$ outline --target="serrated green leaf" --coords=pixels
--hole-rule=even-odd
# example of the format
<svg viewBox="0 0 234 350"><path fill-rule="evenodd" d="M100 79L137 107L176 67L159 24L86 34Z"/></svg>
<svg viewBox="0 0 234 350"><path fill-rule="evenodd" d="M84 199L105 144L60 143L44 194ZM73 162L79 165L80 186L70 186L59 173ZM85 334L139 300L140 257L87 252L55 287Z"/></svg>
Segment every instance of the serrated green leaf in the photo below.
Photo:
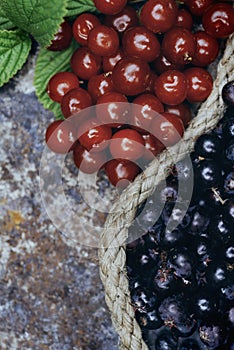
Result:
<svg viewBox="0 0 234 350"><path fill-rule="evenodd" d="M98 12L94 4L93 0L68 0L67 7L67 12L66 16L73 16L78 15L85 12Z"/></svg>
<svg viewBox="0 0 234 350"><path fill-rule="evenodd" d="M58 31L63 19L66 14L66 10L67 0L1 0L1 5L4 12L10 20L12 22L21 29L26 31L32 35L41 46L49 46L53 38L54 34Z"/></svg>
<svg viewBox="0 0 234 350"><path fill-rule="evenodd" d="M31 47L31 42L30 38L28 34L22 31L18 30L14 31L0 30L0 86L1 86L8 82L17 72L23 65L26 61Z"/></svg>
<svg viewBox="0 0 234 350"><path fill-rule="evenodd" d="M1 6L1 3L0 6L0 30L8 30L14 28L15 26L7 17L4 12Z"/></svg>
<svg viewBox="0 0 234 350"><path fill-rule="evenodd" d="M55 73L63 71L70 71L70 60L74 50L79 46L73 41L69 48L61 52L55 52L42 48L39 53L36 64L35 71L34 80L34 84L37 96L40 102L43 104L44 108L53 111L57 119L63 119L62 112L61 114L60 104L55 102L50 99L46 91L48 83L50 79Z"/></svg>

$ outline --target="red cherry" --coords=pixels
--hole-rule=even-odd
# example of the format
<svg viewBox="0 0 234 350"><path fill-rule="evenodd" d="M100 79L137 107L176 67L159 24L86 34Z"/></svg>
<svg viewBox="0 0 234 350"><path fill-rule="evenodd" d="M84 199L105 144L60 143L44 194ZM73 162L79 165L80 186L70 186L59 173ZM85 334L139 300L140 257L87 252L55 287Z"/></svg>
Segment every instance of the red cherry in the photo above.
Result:
<svg viewBox="0 0 234 350"><path fill-rule="evenodd" d="M113 157L116 158L126 159L130 160L134 160L138 159L143 155L144 151L144 141L140 134L136 131L131 129L126 129L118 131L112 136L112 138L110 142L110 151Z"/></svg>
<svg viewBox="0 0 234 350"><path fill-rule="evenodd" d="M164 108L162 104L158 99L158 98L151 94L145 93L133 99L133 101L131 115L130 119L131 125L139 131L143 132L151 130L150 129L150 124L153 118L155 118L158 113L162 113L164 110Z"/></svg>
<svg viewBox="0 0 234 350"><path fill-rule="evenodd" d="M158 40L154 33L145 27L141 26L136 26L125 31L122 41L123 49L125 54L139 57L144 60L148 62L152 61L158 57L160 52L160 45Z"/></svg>
<svg viewBox="0 0 234 350"><path fill-rule="evenodd" d="M124 7L126 6L127 0L94 0L94 3L96 7L101 13L109 15L114 15L118 13L123 10Z"/></svg>
<svg viewBox="0 0 234 350"><path fill-rule="evenodd" d="M72 29L69 23L65 20L60 26L59 30L58 31L54 36L54 38L51 43L51 44L47 49L51 51L61 51L69 47L70 44L72 39Z"/></svg>
<svg viewBox="0 0 234 350"><path fill-rule="evenodd" d="M115 186L117 186L121 188L125 188L128 186L129 182L132 182L140 172L140 168L134 163L128 160L124 159L113 159L109 161L108 161L105 166L105 170L109 179L110 183Z"/></svg>
<svg viewBox="0 0 234 350"><path fill-rule="evenodd" d="M213 84L213 80L211 75L209 72L202 68L194 67L195 68L190 68L184 71L184 73L185 77L186 77L188 90L187 91L187 100L192 103L204 101L210 94L212 90Z"/></svg>
<svg viewBox="0 0 234 350"><path fill-rule="evenodd" d="M45 138L47 145L52 151L56 153L65 154L69 152L75 143L77 138L76 137L76 133L71 123L67 120L66 121L62 120L57 120L53 122L47 127Z"/></svg>
<svg viewBox="0 0 234 350"><path fill-rule="evenodd" d="M175 70L169 70L159 75L161 76L158 76L155 82L155 93L159 100L164 103L170 105L176 105L181 103L185 100L187 93L187 83L186 78L182 72Z"/></svg>
<svg viewBox="0 0 234 350"><path fill-rule="evenodd" d="M175 114L165 112L160 115L152 121L151 125L152 135L158 139L161 143L167 147L175 144L180 140L183 135L184 131L184 128L182 120L178 118Z"/></svg>
<svg viewBox="0 0 234 350"><path fill-rule="evenodd" d="M182 71L184 67L184 65L175 64L169 61L166 57L161 54L160 54L158 58L152 62L153 69L157 72L156 73L160 74L168 70L173 70L173 69Z"/></svg>
<svg viewBox="0 0 234 350"><path fill-rule="evenodd" d="M144 140L145 144L145 151L143 155L144 159L145 159L148 161L152 161L155 157L156 156L162 152L165 147L160 141L151 134L150 133L146 133L141 135Z"/></svg>
<svg viewBox="0 0 234 350"><path fill-rule="evenodd" d="M202 17L202 23L204 28L207 33L216 38L226 38L231 34L234 32L234 9L232 5L227 3L218 2L211 5L205 12Z"/></svg>
<svg viewBox="0 0 234 350"><path fill-rule="evenodd" d="M138 18L136 10L132 7L130 6L126 6L122 11L117 14L113 16L106 16L104 19L104 24L109 27L113 27L118 33L122 33L128 29L128 28L137 26L138 24Z"/></svg>
<svg viewBox="0 0 234 350"><path fill-rule="evenodd" d="M196 44L196 50L193 59L193 64L197 66L207 66L211 63L217 58L219 51L219 45L218 41L215 38L203 31L199 31L195 33L194 32L194 36Z"/></svg>
<svg viewBox="0 0 234 350"><path fill-rule="evenodd" d="M123 53L122 49L118 49L117 53L113 55L106 57L108 56L103 57L103 71L106 72L111 72L117 63L119 61L124 57L124 53Z"/></svg>
<svg viewBox="0 0 234 350"><path fill-rule="evenodd" d="M99 97L96 104L96 111L97 117L102 123L107 124L111 127L116 127L125 123L127 119L128 112L130 105L126 102L128 102L127 98L124 95L117 92L109 92Z"/></svg>
<svg viewBox="0 0 234 350"><path fill-rule="evenodd" d="M104 25L100 25L95 27L90 31L88 38L88 46L91 52L92 52L97 55L102 56L108 56L116 54L118 50L119 46L119 38L117 32L112 28L110 28Z"/></svg>
<svg viewBox="0 0 234 350"><path fill-rule="evenodd" d="M182 65L187 64L191 62L195 53L196 47L195 40L192 33L188 29L180 27L174 27L168 31L164 36L162 43L162 52L165 57L173 63Z"/></svg>
<svg viewBox="0 0 234 350"><path fill-rule="evenodd" d="M91 174L97 172L106 162L106 154L103 152L95 152L86 150L85 148L78 143L74 149L73 153L73 157L75 165L83 172L89 174Z"/></svg>
<svg viewBox="0 0 234 350"><path fill-rule="evenodd" d="M112 80L115 87L117 91L126 95L130 96L139 94L144 92L148 85L148 81L150 74L150 69L148 64L144 61L137 57L131 56L127 56L120 60L116 65L113 70L112 75Z"/></svg>
<svg viewBox="0 0 234 350"><path fill-rule="evenodd" d="M88 91L90 94L94 102L96 102L99 97L107 93L107 92L114 91L114 87L112 82L112 78L111 75L105 74L99 74L101 75L96 75L90 78L88 82Z"/></svg>
<svg viewBox="0 0 234 350"><path fill-rule="evenodd" d="M188 7L191 13L196 16L202 16L204 12L214 1L215 0L185 0L185 3Z"/></svg>
<svg viewBox="0 0 234 350"><path fill-rule="evenodd" d="M182 103L181 104L172 106L166 105L165 108L165 112L167 112L173 114L174 114L182 120L185 127L186 127L191 120L192 118L192 113L190 108L188 104Z"/></svg>
<svg viewBox="0 0 234 350"><path fill-rule="evenodd" d="M68 72L59 72L52 76L49 81L47 87L47 92L49 96L52 100L56 102L61 103L63 96L69 91L75 88L79 88L79 81L76 75L72 73Z"/></svg>
<svg viewBox="0 0 234 350"><path fill-rule="evenodd" d="M89 32L95 27L101 24L98 18L94 15L90 13L83 13L77 17L73 24L72 31L73 29L73 35L76 41L81 45L87 45Z"/></svg>
<svg viewBox="0 0 234 350"><path fill-rule="evenodd" d="M89 93L85 90L81 88L77 88L77 89L70 90L63 98L61 104L61 109L63 114L65 118L67 118L74 114L79 112L84 109L90 107L92 104L92 99Z"/></svg>
<svg viewBox="0 0 234 350"><path fill-rule="evenodd" d="M142 24L150 30L155 33L162 33L167 31L175 24L178 10L175 0L148 0L143 6L140 13L140 20Z"/></svg>
<svg viewBox="0 0 234 350"><path fill-rule="evenodd" d="M152 94L154 94L154 87L157 76L156 72L155 74L151 69L149 79L148 78L148 83L146 88L146 92Z"/></svg>
<svg viewBox="0 0 234 350"><path fill-rule="evenodd" d="M101 68L101 59L99 56L95 55L86 47L81 47L76 50L73 54L71 60L71 66L72 70L76 75L82 79L87 80L91 78L93 76L98 74Z"/></svg>
<svg viewBox="0 0 234 350"><path fill-rule="evenodd" d="M182 8L178 10L177 18L176 19L175 26L182 27L187 28L185 29L191 30L193 25L193 20L192 16L190 12L183 8Z"/></svg>

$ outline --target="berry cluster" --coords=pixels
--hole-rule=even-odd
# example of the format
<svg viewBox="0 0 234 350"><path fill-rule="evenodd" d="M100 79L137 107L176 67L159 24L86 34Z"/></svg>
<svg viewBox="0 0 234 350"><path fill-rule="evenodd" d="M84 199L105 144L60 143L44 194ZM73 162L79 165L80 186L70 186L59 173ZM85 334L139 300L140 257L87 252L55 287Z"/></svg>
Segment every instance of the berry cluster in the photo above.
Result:
<svg viewBox="0 0 234 350"><path fill-rule="evenodd" d="M190 155L192 163L184 159L175 165L161 190L150 198L151 204L150 208L143 216L148 227L141 237L127 244L127 268L131 293L132 303L136 311L136 318L142 330L145 340L149 345L149 349L161 350L165 349L176 350L200 350L209 349L230 350L234 348L234 239L233 235L234 215L234 82L230 82L223 87L223 99L228 105L224 116L217 127L210 133L201 135L196 141L194 152ZM191 200L185 209L185 203L178 191L178 184L186 191L190 185L189 181L194 173L194 186ZM152 212L158 209L162 198L166 199L165 205L158 220L152 225ZM174 222L174 229L169 230L167 225L170 217ZM130 236L134 237L137 228L131 227Z"/></svg>
<svg viewBox="0 0 234 350"><path fill-rule="evenodd" d="M66 48L70 43L73 36L80 46L73 54L70 62L72 72L59 72L50 79L47 90L51 99L61 104L61 109L66 122L56 120L47 129L46 140L49 147L56 152L65 153L69 150L73 150L75 165L83 171L89 173L95 172L103 165L111 183L115 185L121 180L132 181L141 170L136 161L143 159L146 163L168 146L172 145L180 139L192 117L191 104L203 102L212 91L213 80L206 67L218 57L221 38L225 38L234 31L234 9L230 3L208 0L186 0L178 6L175 0L155 0L143 1L136 6L126 5L127 0L94 0L95 7L103 14L98 17L90 13L84 13L78 16L71 25L65 20L49 49L58 50ZM69 118L78 114L78 123L69 123ZM95 106L90 113L84 113L90 106Z"/></svg>

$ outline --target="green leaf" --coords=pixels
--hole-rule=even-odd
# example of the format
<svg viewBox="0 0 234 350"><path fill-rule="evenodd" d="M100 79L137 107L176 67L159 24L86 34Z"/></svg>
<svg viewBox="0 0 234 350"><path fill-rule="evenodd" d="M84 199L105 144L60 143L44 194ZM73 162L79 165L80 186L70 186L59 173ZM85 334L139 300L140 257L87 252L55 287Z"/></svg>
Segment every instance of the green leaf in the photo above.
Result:
<svg viewBox="0 0 234 350"><path fill-rule="evenodd" d="M13 23L8 19L3 10L1 7L1 3L0 5L0 30L4 30L4 29L6 30L11 29L15 27Z"/></svg>
<svg viewBox="0 0 234 350"><path fill-rule="evenodd" d="M63 20L63 18L66 14L66 10L67 0L1 0L1 5L3 10L5 14L9 19L12 22L19 28L28 32L36 39L41 46L49 46L53 39L54 35L59 29L60 25Z"/></svg>
<svg viewBox="0 0 234 350"><path fill-rule="evenodd" d="M67 8L67 12L66 16L73 16L78 15L84 12L98 12L94 4L93 0L68 0Z"/></svg>
<svg viewBox="0 0 234 350"><path fill-rule="evenodd" d="M63 51L59 52L55 52L42 48L39 53L37 60L35 69L34 82L36 93L39 100L43 105L45 109L48 109L52 111L58 119L64 119L61 112L60 104L55 102L50 99L46 91L48 82L53 75L58 72L65 71L70 71L70 60L74 50L78 47L74 40L69 48Z"/></svg>
<svg viewBox="0 0 234 350"><path fill-rule="evenodd" d="M0 56L1 60L0 69L0 86L8 82L17 72L23 65L26 61L31 47L31 42L30 38L28 34L19 30L14 31L0 30Z"/></svg>

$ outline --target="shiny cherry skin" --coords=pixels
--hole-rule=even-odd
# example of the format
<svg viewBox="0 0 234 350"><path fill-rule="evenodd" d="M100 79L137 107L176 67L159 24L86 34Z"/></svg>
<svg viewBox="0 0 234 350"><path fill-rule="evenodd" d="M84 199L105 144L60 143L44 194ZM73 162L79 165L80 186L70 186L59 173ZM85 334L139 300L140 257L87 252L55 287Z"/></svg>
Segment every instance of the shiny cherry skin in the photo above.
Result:
<svg viewBox="0 0 234 350"><path fill-rule="evenodd" d="M147 86L150 73L150 69L148 64L143 60L137 57L133 56L126 56L117 63L113 70L112 75L112 80L116 90L128 96L136 95L144 92Z"/></svg>
<svg viewBox="0 0 234 350"><path fill-rule="evenodd" d="M72 27L73 35L74 39L81 45L83 46L87 46L88 42L88 36L91 30L95 27L101 24L98 18L98 17L90 13L83 13L77 17L74 22Z"/></svg>
<svg viewBox="0 0 234 350"><path fill-rule="evenodd" d="M123 36L122 43L123 49L125 54L139 57L144 60L148 62L155 60L159 56L160 52L160 45L158 40L154 33L143 26L137 26L132 28L131 28L126 31Z"/></svg>
<svg viewBox="0 0 234 350"><path fill-rule="evenodd" d="M148 0L143 6L140 13L140 22L146 27L150 30L155 33L163 33L167 31L175 24L177 16L178 9L175 0Z"/></svg>
<svg viewBox="0 0 234 350"><path fill-rule="evenodd" d="M73 72L80 78L85 80L89 80L92 76L96 75L100 72L101 68L101 57L98 56L93 54L87 47L79 47L73 54L71 60L71 67Z"/></svg>
<svg viewBox="0 0 234 350"><path fill-rule="evenodd" d="M82 123L78 129L78 139L80 143L83 147L89 151L92 149L93 152L99 152L105 149L109 144L109 140L110 140L112 136L112 132L111 128L106 125L100 125L100 121L99 123L95 118L92 118Z"/></svg>
<svg viewBox="0 0 234 350"><path fill-rule="evenodd" d="M105 152L95 152L86 150L85 148L78 143L74 149L73 152L73 156L74 162L78 169L79 169L83 172L88 174L92 174L98 172L103 166L106 163L107 157Z"/></svg>
<svg viewBox="0 0 234 350"><path fill-rule="evenodd" d="M90 31L88 38L88 47L92 53L93 52L95 55L102 56L107 56L114 55L118 51L119 45L119 38L117 32L112 28L110 28L104 25L100 25L95 27Z"/></svg>
<svg viewBox="0 0 234 350"><path fill-rule="evenodd" d="M69 23L65 20L60 26L59 30L58 31L54 36L54 38L51 43L51 44L47 49L51 51L62 51L69 47L70 44L72 39L72 29Z"/></svg>
<svg viewBox="0 0 234 350"><path fill-rule="evenodd" d="M69 152L75 143L77 138L76 137L76 133L71 123L67 120L66 121L62 120L57 120L53 122L47 127L45 138L47 145L53 152L61 154L65 154Z"/></svg>
<svg viewBox="0 0 234 350"><path fill-rule="evenodd" d="M112 72L112 71L117 63L117 62L121 60L124 56L123 50L119 48L116 54L110 56L106 56L102 58L102 67L104 72Z"/></svg>
<svg viewBox="0 0 234 350"><path fill-rule="evenodd" d="M80 88L76 88L76 89L71 90L66 94L64 96L61 103L61 109L63 114L65 118L67 118L74 114L79 112L84 109L90 107L92 104L92 99L89 93L84 89Z"/></svg>
<svg viewBox="0 0 234 350"><path fill-rule="evenodd" d="M197 31L194 35L195 40L196 44L196 50L193 59L192 63L196 66L207 66L211 63L217 58L219 51L219 44L217 40L217 39L203 31Z"/></svg>
<svg viewBox="0 0 234 350"><path fill-rule="evenodd" d="M127 1L128 0L94 0L94 3L97 9L102 13L108 15L113 15L117 14L123 10L126 5Z"/></svg>
<svg viewBox="0 0 234 350"><path fill-rule="evenodd" d="M232 5L233 4L219 2L211 5L205 12L202 17L202 23L204 28L207 33L216 38L226 38L231 34L234 32L234 9Z"/></svg>
<svg viewBox="0 0 234 350"><path fill-rule="evenodd" d="M122 11L117 14L113 16L106 16L104 19L104 24L109 27L113 28L120 34L124 33L128 28L137 26L139 21L138 18L136 10L132 7L130 6L126 6Z"/></svg>
<svg viewBox="0 0 234 350"><path fill-rule="evenodd" d="M165 147L171 146L175 144L180 140L183 135L184 131L183 121L174 114L166 112L165 112L160 115L161 116L154 119L151 124L151 128L153 136L157 138Z"/></svg>
<svg viewBox="0 0 234 350"><path fill-rule="evenodd" d="M152 63L153 68L157 74L160 74L168 70L173 70L173 69L182 71L184 69L184 65L175 64L170 61L161 53L158 58L155 59Z"/></svg>
<svg viewBox="0 0 234 350"><path fill-rule="evenodd" d="M137 164L128 160L124 159L112 159L106 163L104 168L111 184L118 187L123 188L127 187L128 184L134 180L139 173L140 169Z"/></svg>
<svg viewBox="0 0 234 350"><path fill-rule="evenodd" d="M165 112L171 113L176 115L178 117L183 121L184 127L187 127L192 118L192 113L190 108L188 104L184 103L180 103L182 104L172 106L168 105L165 105Z"/></svg>
<svg viewBox="0 0 234 350"><path fill-rule="evenodd" d="M195 40L192 33L188 29L181 27L174 27L168 31L164 36L162 43L162 53L167 59L173 63L178 64L182 64L180 65L191 63L196 49L196 45Z"/></svg>
<svg viewBox="0 0 234 350"><path fill-rule="evenodd" d="M132 110L130 114L130 122L131 126L135 129L139 131L145 132L149 132L150 130L150 124L152 120L152 119L156 117L158 113L162 113L164 110L163 104L160 102L158 98L153 95L148 93L144 93L135 98L132 103Z"/></svg>
<svg viewBox="0 0 234 350"><path fill-rule="evenodd" d="M213 84L213 80L211 75L209 72L202 68L197 67L193 67L188 69L183 72L186 78L187 82L187 95L186 97L188 101L192 103L204 101L210 94L212 90Z"/></svg>
<svg viewBox="0 0 234 350"><path fill-rule="evenodd" d="M149 133L140 134L144 140L145 144L145 151L143 155L143 158L148 161L152 161L155 157L156 156L162 152L165 148L165 146L156 138L151 134Z"/></svg>
<svg viewBox="0 0 234 350"><path fill-rule="evenodd" d="M182 8L178 10L177 18L176 19L175 26L186 28L186 29L191 30L193 26L193 20L192 16L190 12L183 8Z"/></svg>
<svg viewBox="0 0 234 350"><path fill-rule="evenodd" d="M128 129L125 129L118 131L113 135L111 140L110 143L110 151L113 157L117 159L118 158L132 160L132 161L138 159L143 155L144 151L144 141L141 135L136 130Z"/></svg>
<svg viewBox="0 0 234 350"><path fill-rule="evenodd" d="M196 16L202 16L204 12L214 1L215 0L185 0L185 3L186 5L189 9L190 13Z"/></svg>
<svg viewBox="0 0 234 350"><path fill-rule="evenodd" d="M58 72L50 78L50 79L47 86L47 92L49 96L52 100L56 102L61 103L63 96L69 91L75 88L79 88L79 81L76 75L70 72Z"/></svg>
<svg viewBox="0 0 234 350"><path fill-rule="evenodd" d="M115 90L112 82L112 78L111 75L106 74L102 73L103 74L96 75L90 78L88 82L88 91L90 94L94 102L96 102L99 97L107 93L108 92L113 91Z"/></svg>
<svg viewBox="0 0 234 350"><path fill-rule="evenodd" d="M186 78L183 73L177 70L169 70L159 75L161 76L158 76L155 82L155 93L159 100L164 103L170 105L176 105L181 103L185 100L187 93L187 83Z"/></svg>
<svg viewBox="0 0 234 350"><path fill-rule="evenodd" d="M157 76L157 74L153 71L151 69L149 79L148 78L148 83L146 88L146 92L152 94L154 94L154 87Z"/></svg>

